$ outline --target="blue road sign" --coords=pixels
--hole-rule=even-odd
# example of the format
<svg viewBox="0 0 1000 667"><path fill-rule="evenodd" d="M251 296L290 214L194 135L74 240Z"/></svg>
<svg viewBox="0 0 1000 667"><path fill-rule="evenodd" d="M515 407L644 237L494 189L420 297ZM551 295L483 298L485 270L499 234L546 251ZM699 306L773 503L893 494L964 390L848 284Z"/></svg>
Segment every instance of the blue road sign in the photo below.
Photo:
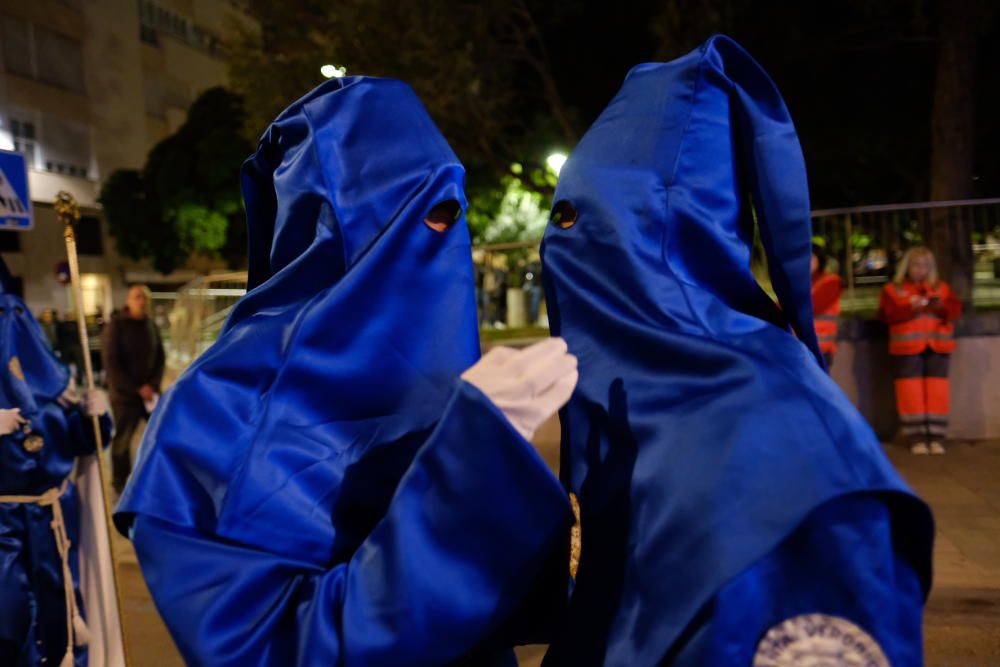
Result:
<svg viewBox="0 0 1000 667"><path fill-rule="evenodd" d="M16 152L0 150L0 229L15 230L27 230L33 228L33 220L31 202L28 185L27 165L23 154Z"/></svg>

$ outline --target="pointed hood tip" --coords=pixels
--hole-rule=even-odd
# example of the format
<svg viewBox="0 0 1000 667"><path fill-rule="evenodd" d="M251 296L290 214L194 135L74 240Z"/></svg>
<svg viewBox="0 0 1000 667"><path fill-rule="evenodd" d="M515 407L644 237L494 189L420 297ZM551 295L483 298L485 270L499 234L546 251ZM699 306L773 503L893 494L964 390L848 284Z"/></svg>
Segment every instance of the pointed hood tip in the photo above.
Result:
<svg viewBox="0 0 1000 667"><path fill-rule="evenodd" d="M284 110L266 129L256 151L244 163L240 174L248 225L250 288L266 282L301 255L320 234L330 232L342 244L342 264L350 265L395 215L397 202L406 201L421 187L430 166L439 171L465 171L414 90L406 82L392 78L357 76L325 81ZM379 185L397 194L395 199L383 198L361 206L356 194ZM464 193L455 196L465 206ZM381 209L371 216L371 206Z"/></svg>
<svg viewBox="0 0 1000 667"><path fill-rule="evenodd" d="M671 195L648 201L649 210L659 210L665 233L664 256L677 276L718 296L735 309L792 330L822 364L812 324L809 262L812 234L806 170L794 125L778 88L767 73L740 44L725 34L715 34L687 55L666 63L646 63L631 69L620 91L578 145L563 171L555 198L577 199L609 219L606 211L617 209L610 197L597 195L586 183L600 171L602 181L619 179L621 187L662 188ZM752 241L746 229L752 203L781 311L762 292L746 266ZM607 235L624 229L595 221ZM636 236L630 243L641 243L640 224L625 235ZM713 248L714 260L706 263L708 246Z"/></svg>

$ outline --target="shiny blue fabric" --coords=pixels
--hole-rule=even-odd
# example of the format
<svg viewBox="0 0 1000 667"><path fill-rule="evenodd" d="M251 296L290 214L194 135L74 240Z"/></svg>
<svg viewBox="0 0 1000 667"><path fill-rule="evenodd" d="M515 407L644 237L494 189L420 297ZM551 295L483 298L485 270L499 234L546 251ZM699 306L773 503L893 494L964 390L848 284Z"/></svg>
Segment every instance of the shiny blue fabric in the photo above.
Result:
<svg viewBox="0 0 1000 667"><path fill-rule="evenodd" d="M542 249L552 334L564 337L579 360L580 383L563 414L562 474L565 485L581 498L583 554L567 618L547 657L546 665L654 665L683 654L688 628L723 614L716 606L707 620L698 617L727 585L782 545L817 508L848 494L870 494L888 509L885 525L908 538L892 548L915 572L924 595L930 587L932 516L890 467L873 432L824 371L812 328L809 263L811 233L805 168L792 122L774 84L746 52L721 35L674 62L638 65L564 165L554 200L573 204L578 220L569 229L550 224ZM780 308L758 287L749 269L753 225L752 201ZM882 643L920 644L919 622L904 636L887 636L884 626L870 629ZM846 569L878 566L861 555L843 562ZM809 607L810 588L793 591ZM823 570L813 572L817 589L825 586ZM826 611L819 594L811 599L816 612ZM794 595L791 587L778 586L775 596ZM854 595L876 595L858 582ZM730 595L718 604L746 604Z"/></svg>
<svg viewBox="0 0 1000 667"><path fill-rule="evenodd" d="M165 394L147 429L136 467L114 516L119 530L131 535L149 588L184 657L192 665L443 665L481 647L499 632L505 617L522 597L551 541L571 520L565 495L542 461L481 393L457 378L479 355L469 236L462 217L446 232L434 231L422 222L434 205L453 199L464 209L463 169L410 88L397 80L346 78L325 83L281 113L241 172L248 219L250 290L234 309L219 339ZM509 659L510 653L485 651L491 661Z"/></svg>
<svg viewBox="0 0 1000 667"><path fill-rule="evenodd" d="M922 665L921 623L924 592L912 562L904 556L910 537L897 529L889 507L879 498L864 493L838 497L814 511L785 541L724 585L685 630L685 638L665 660L666 664L711 667L751 665L763 634L787 619L818 612L850 620L877 639L890 665Z"/></svg>
<svg viewBox="0 0 1000 667"><path fill-rule="evenodd" d="M58 398L69 383L69 370L54 354L43 331L23 302L15 295L8 293L0 293L0 340L4 366L0 383L0 407L20 407L23 416L29 418L45 404ZM24 378L16 378L9 368L10 360L15 355Z"/></svg>
<svg viewBox="0 0 1000 667"><path fill-rule="evenodd" d="M90 421L78 407L64 408L56 400L68 384L69 372L54 355L41 329L21 300L12 294L0 294L0 362L4 363L0 383L0 408L21 407L22 415L30 420L31 434L42 436L45 445L37 452L28 452L23 446L28 434L21 431L0 437L0 495L39 495L61 484L70 473L77 456L93 453L95 449ZM0 665L25 666L38 664L40 658L58 666L66 650L66 615L61 562L52 529L52 508L26 504L0 503ZM61 501L71 547L70 564L75 583L78 587L77 541L80 510L75 487L70 483ZM86 647L75 649L76 665L86 665ZM9 364L15 356L25 379L16 377ZM106 436L110 431L110 418L101 420ZM80 610L86 616L78 591Z"/></svg>

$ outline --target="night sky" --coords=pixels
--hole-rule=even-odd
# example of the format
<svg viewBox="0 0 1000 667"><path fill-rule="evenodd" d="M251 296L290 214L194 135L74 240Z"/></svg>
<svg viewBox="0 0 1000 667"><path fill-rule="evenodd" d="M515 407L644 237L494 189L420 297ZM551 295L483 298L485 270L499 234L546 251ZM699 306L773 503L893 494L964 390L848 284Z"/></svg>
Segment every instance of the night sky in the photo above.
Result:
<svg viewBox="0 0 1000 667"><path fill-rule="evenodd" d="M887 2L863 4L842 2L756 3L730 2L736 15L715 23L694 16L679 39L669 40L657 33L657 17L663 10L664 2L620 2L613 12L595 9L592 3L565 12L558 23L546 26L546 41L559 87L583 131L611 99L629 69L638 63L679 57L717 31L723 31L744 45L772 75L787 102L799 131L809 169L814 207L916 201L928 198L932 106L937 49L933 5L916 12L919 3ZM978 55L979 82L973 98L977 111L977 165L976 196L1000 195L1000 133L997 128L1000 106L1000 31L995 20L983 26Z"/></svg>

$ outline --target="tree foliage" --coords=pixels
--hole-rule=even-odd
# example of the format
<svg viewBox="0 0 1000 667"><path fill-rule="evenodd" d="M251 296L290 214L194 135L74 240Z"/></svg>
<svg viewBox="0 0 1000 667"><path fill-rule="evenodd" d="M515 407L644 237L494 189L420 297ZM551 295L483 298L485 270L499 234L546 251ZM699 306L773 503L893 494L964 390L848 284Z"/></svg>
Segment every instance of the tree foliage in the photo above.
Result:
<svg viewBox="0 0 1000 667"><path fill-rule="evenodd" d="M695 0L667 0L652 23L660 38L659 58L673 58L693 48L708 34L724 31L745 45L778 82L797 124L809 170L812 199L818 208L854 205L995 196L1000 185L1000 169L994 156L1000 144L993 120L1000 105L1000 74L995 37L998 33L998 4L989 0L906 0L787 3L728 0L706 3ZM919 241L932 245L943 271L962 298L970 297L973 259L968 219L944 211L934 213L931 227L920 230Z"/></svg>
<svg viewBox="0 0 1000 667"><path fill-rule="evenodd" d="M400 3L387 0L344 0L334 3L311 0L289 3L261 0L252 5L261 29L239 29L228 44L231 85L248 101L247 136L257 138L280 110L321 82L320 69L325 63L345 67L349 75L367 75L400 78L412 86L467 168L469 192L484 195L479 210L500 205L509 180L508 164L521 161L538 170L550 149L569 150L582 131L577 114L558 91L541 25L558 19L560 10L539 3L530 9L527 0L485 0L478 2L435 0L419 3Z"/></svg>
<svg viewBox="0 0 1000 667"><path fill-rule="evenodd" d="M510 157L505 145L520 134L533 132L536 109L565 120L548 121L546 130L564 134L563 140L575 141L580 129L569 122L572 112L567 110L555 86L543 38L534 18L536 13L523 0L468 2L436 0L420 3L399 3L388 0L344 0L334 3L311 0L289 3L261 0L252 5L262 30L239 29L228 45L231 82L234 89L252 101L247 128L255 138L286 105L320 83L320 67L327 63L346 67L348 74L403 78L414 88L462 158L474 163Z"/></svg>
<svg viewBox="0 0 1000 667"><path fill-rule="evenodd" d="M251 4L262 29L243 31L228 44L232 86L248 100L247 136L255 139L279 111L319 83L323 63L346 67L347 73L399 77L412 85L469 171L470 219L477 240L511 235L519 226L499 225L501 211L522 190L536 193L545 204L552 187L509 171L510 163L522 163L527 175L544 168L543 157L554 149L568 152L589 123L608 104L630 67L642 62L670 59L688 52L717 31L731 35L750 50L777 82L795 119L808 164L813 205L819 208L925 200L932 196L933 173L963 174L973 196L994 196L1000 183L1000 132L991 120L1000 108L1000 68L995 66L1000 42L996 5L988 0L852 0L799 3L746 0L636 0L603 12L580 0L556 3L539 0L429 0L423 3L398 3L385 0L296 1L258 0ZM936 71L947 17L970 7L976 10L980 49L976 80L962 87L975 110L974 155L966 154L960 171L931 166ZM947 124L958 117L941 111L937 117Z"/></svg>
<svg viewBox="0 0 1000 667"><path fill-rule="evenodd" d="M474 243L502 243L540 239L547 223L552 198L545 193L555 187L556 176L551 171L538 168L527 174L520 163L513 163L510 167L510 172L499 179L499 187L486 187L471 193L469 210L467 214L468 224Z"/></svg>
<svg viewBox="0 0 1000 667"><path fill-rule="evenodd" d="M221 87L205 91L194 103L183 126L152 148L143 170L121 170L112 174L103 186L100 199L119 254L134 259L150 258L155 269L167 275L194 253L222 257L237 265L245 260L246 233L238 180L239 165L253 150L241 132L244 114L242 99Z"/></svg>

